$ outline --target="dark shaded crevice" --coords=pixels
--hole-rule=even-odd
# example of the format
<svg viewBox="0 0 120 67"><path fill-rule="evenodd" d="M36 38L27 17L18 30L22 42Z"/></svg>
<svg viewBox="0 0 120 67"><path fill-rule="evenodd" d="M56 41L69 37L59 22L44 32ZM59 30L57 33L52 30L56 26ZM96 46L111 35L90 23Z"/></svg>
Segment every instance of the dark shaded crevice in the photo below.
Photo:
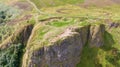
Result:
<svg viewBox="0 0 120 67"><path fill-rule="evenodd" d="M21 51L18 56L19 56L19 67L22 67L22 58L25 51L24 50L27 44L27 42L30 36L34 25L33 24L26 26L19 35L18 39L17 37L18 40L13 43L21 43L22 44L22 48Z"/></svg>
<svg viewBox="0 0 120 67"><path fill-rule="evenodd" d="M20 43L24 45L26 45L30 35L31 35L32 29L33 29L33 25L31 24L29 25L24 27L23 31L22 29L21 31L17 36L13 43Z"/></svg>
<svg viewBox="0 0 120 67"><path fill-rule="evenodd" d="M100 48L106 51L108 51L114 48L111 46L116 43L115 42L111 34L106 31L105 30L104 39L104 45Z"/></svg>
<svg viewBox="0 0 120 67"><path fill-rule="evenodd" d="M91 25L89 25L88 30L87 36L86 40L87 38L85 45L85 47L88 43L90 38L90 29Z"/></svg>

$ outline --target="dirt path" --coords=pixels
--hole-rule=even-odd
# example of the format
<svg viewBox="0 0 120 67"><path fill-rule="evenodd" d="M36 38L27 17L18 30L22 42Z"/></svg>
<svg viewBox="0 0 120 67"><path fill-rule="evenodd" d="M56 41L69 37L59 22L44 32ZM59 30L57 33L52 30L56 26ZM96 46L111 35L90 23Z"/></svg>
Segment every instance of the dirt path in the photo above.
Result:
<svg viewBox="0 0 120 67"><path fill-rule="evenodd" d="M53 15L45 13L46 12L43 12L39 9L37 7L34 3L29 0L26 0L35 8L33 9L37 9L35 10L39 13L38 14L34 14L34 19L35 17L36 22L39 22L39 18L38 20L39 15L42 15L40 14L44 15L53 16Z"/></svg>
<svg viewBox="0 0 120 67"><path fill-rule="evenodd" d="M35 4L29 0L27 0L36 10L37 11L41 14L45 14L43 12L39 10Z"/></svg>

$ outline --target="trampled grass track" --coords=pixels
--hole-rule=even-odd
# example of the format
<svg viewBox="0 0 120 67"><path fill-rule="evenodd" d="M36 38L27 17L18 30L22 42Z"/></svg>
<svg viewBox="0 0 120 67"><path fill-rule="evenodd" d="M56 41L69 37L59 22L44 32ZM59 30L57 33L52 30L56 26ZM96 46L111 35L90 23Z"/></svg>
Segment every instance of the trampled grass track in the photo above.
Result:
<svg viewBox="0 0 120 67"><path fill-rule="evenodd" d="M39 10L35 4L29 0L27 0L36 10L37 11L41 14L45 14L43 12Z"/></svg>

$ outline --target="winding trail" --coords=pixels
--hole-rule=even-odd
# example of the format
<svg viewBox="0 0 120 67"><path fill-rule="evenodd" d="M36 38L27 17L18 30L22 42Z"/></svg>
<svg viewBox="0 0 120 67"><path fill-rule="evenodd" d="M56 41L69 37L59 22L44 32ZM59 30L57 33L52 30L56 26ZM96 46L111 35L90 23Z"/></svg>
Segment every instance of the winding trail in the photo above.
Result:
<svg viewBox="0 0 120 67"><path fill-rule="evenodd" d="M53 15L40 11L38 8L32 1L28 0L27 0L29 4L30 3L38 13L34 14L34 19L35 17L36 22L39 22L39 18L38 20L39 15L44 15L53 16Z"/></svg>
<svg viewBox="0 0 120 67"><path fill-rule="evenodd" d="M27 0L32 6L33 4L33 6L36 10L36 12L37 10L39 14L44 14L44 12L40 11L34 3L29 0Z"/></svg>

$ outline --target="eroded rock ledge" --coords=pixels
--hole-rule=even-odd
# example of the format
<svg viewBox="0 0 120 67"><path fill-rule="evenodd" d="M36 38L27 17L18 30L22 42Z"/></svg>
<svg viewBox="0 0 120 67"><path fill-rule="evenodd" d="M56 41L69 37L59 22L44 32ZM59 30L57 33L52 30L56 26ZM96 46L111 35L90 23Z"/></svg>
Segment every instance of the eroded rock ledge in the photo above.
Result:
<svg viewBox="0 0 120 67"><path fill-rule="evenodd" d="M82 27L78 27L71 29L71 33L68 34L70 35L65 36L64 39L54 42L51 46L44 46L36 50L33 50L32 52L28 49L27 49L25 54L23 58L23 63L22 67L75 67L77 63L78 64L80 60L81 52L85 45L88 44L91 46L89 47L99 47L103 45L104 43L104 35L105 29L104 25L100 24L101 25L94 25L90 26L90 25Z"/></svg>

